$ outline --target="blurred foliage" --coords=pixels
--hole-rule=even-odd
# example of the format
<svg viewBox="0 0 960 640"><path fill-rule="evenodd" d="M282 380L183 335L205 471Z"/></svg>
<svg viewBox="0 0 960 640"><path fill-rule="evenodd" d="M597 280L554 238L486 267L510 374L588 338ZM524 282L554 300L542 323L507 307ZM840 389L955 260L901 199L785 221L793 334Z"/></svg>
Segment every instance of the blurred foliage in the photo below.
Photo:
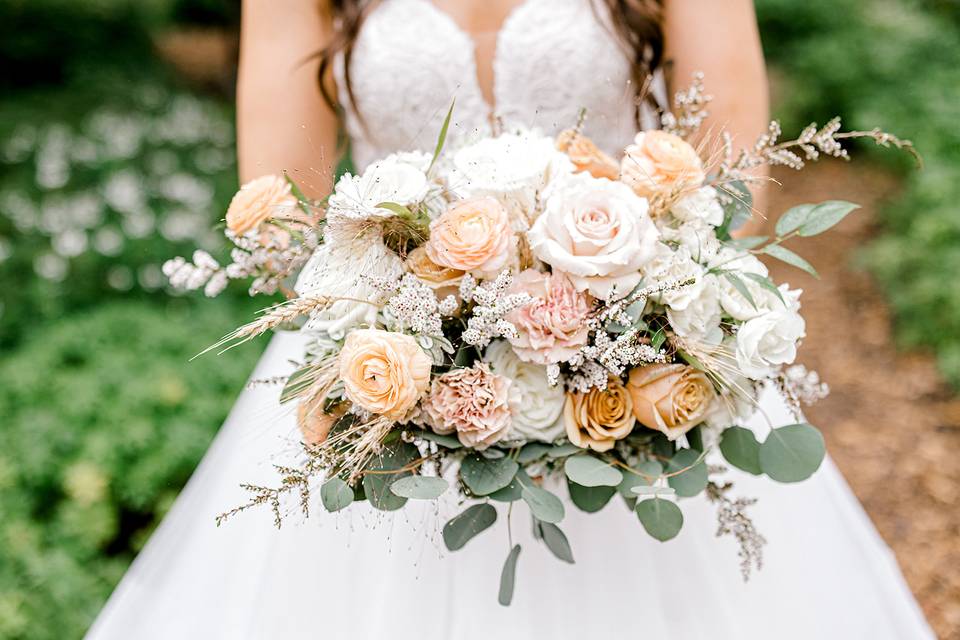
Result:
<svg viewBox="0 0 960 640"><path fill-rule="evenodd" d="M143 544L193 470L225 416L257 356L257 349L240 349L187 361L240 319L252 313L256 303L250 299L195 306L184 299L165 302L112 302L88 313L76 313L39 330L0 364L0 415L5 416L0 436L0 638L60 639L80 637L139 547Z"/></svg>
<svg viewBox="0 0 960 640"><path fill-rule="evenodd" d="M864 128L880 127L913 141L925 159L925 169L917 171L907 155L883 150L873 154L878 160L894 163L905 175L904 193L881 213L882 235L863 252L862 259L884 285L895 314L898 339L906 347L926 346L935 350L943 371L954 384L960 385L960 282L951 275L960 272L960 127L960 5L951 0L757 0L757 7L768 58L782 73L784 82L779 109L787 131L792 131L812 120L824 121L835 113L843 115L847 127Z"/></svg>

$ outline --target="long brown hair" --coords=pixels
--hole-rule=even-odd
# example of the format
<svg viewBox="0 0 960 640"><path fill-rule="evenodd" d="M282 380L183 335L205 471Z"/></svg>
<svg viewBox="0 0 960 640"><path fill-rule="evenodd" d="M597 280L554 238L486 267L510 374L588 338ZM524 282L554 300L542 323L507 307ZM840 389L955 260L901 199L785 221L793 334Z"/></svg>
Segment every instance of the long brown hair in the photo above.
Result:
<svg viewBox="0 0 960 640"><path fill-rule="evenodd" d="M649 98L646 88L653 73L661 64L663 52L663 39L662 20L663 0L596 0L607 6L614 32L632 62L632 80L638 88L638 97ZM336 108L337 99L325 78L330 71L333 59L341 52L344 57L344 67L346 99L356 112L356 104L349 71L352 53L365 16L378 0L329 0L328 5L329 17L334 22L335 34L328 45L319 52L320 59L319 76L323 97L331 108Z"/></svg>

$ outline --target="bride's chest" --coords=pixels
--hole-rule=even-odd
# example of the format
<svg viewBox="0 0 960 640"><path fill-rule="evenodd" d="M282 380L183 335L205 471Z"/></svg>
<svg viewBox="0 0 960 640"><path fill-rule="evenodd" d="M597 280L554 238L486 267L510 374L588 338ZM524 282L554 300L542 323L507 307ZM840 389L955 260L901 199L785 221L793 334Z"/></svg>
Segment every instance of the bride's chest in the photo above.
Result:
<svg viewBox="0 0 960 640"><path fill-rule="evenodd" d="M345 97L348 131L354 141L355 159L361 166L377 155L403 149L430 148L451 100L456 100L451 136L465 138L488 133L493 115L505 126L537 127L550 134L575 124L580 110L586 110L588 130L603 147L618 147L635 131L634 88L630 80L630 65L609 24L605 8L591 5L592 0L524 0L510 13L500 29L478 48L473 38L429 0L382 0L366 17L349 60L351 88L363 125ZM346 89L342 60L338 77L342 94ZM481 78L489 82L486 92L481 89Z"/></svg>

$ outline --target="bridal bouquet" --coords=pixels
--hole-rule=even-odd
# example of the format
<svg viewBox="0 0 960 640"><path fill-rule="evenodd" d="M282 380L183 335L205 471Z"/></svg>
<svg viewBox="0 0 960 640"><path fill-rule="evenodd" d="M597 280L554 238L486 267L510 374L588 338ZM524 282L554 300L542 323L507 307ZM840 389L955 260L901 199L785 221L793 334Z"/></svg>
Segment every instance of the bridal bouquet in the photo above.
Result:
<svg viewBox="0 0 960 640"><path fill-rule="evenodd" d="M781 142L776 123L756 145L735 155L726 136L695 149L691 141L707 111L700 82L678 95L675 113L664 115L661 130L640 132L618 159L601 152L576 126L554 138L527 131L510 131L445 150L448 115L434 153L396 153L339 179L326 201L311 202L285 177L265 176L243 186L226 212L227 235L236 246L225 268L204 252L168 262L164 269L174 285L216 293L232 278L253 278L252 293L284 290L299 270L288 301L273 307L214 346L230 346L299 319L310 341L298 369L283 381L280 403L294 403L304 446L300 465L277 467L282 479L278 487L247 486L252 500L222 515L221 519L256 505L268 505L280 527L283 497L291 494L306 514L318 487L322 507L335 512L360 499L385 512L401 508L409 500L435 500L448 493L464 506L441 530L447 548L457 551L499 517L492 502L525 502L538 537L561 560L573 562L571 548L561 529L565 504L552 489L563 481L576 508L593 513L619 495L649 535L663 542L676 536L683 523L680 499L705 492L719 507L720 532L737 538L744 575L760 564L763 541L744 511L753 501L728 497L729 484L715 479L724 469L706 456L717 449L728 465L781 482L800 482L816 471L825 455L819 430L801 420L799 406L827 393L815 374L793 364L805 330L798 290L772 281L758 255L778 259L813 274L813 266L785 246L792 238L824 233L857 207L841 200L801 205L782 214L771 237L737 237L733 231L752 214L749 184L762 164L798 167L822 154L846 157L840 139L867 136L882 144L909 145L881 131L840 133L839 120L805 129L796 140ZM795 424L772 424L762 443L746 425L765 386L779 390L797 414ZM519 546L512 548L503 569L500 602L510 603Z"/></svg>

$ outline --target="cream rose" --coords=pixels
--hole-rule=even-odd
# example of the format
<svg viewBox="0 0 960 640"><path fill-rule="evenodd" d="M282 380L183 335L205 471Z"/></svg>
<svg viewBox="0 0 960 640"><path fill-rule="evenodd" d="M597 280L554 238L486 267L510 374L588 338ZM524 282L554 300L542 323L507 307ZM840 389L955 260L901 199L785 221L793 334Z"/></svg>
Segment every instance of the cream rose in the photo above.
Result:
<svg viewBox="0 0 960 640"><path fill-rule="evenodd" d="M564 409L564 420L566 432L570 442L579 447L601 452L610 450L617 440L624 438L632 431L635 423L631 398L620 379L611 378L606 389L593 388L588 393L574 392L568 393Z"/></svg>
<svg viewBox="0 0 960 640"><path fill-rule="evenodd" d="M488 196L458 201L430 224L430 238L425 246L427 255L435 264L464 271L495 272L506 267L512 249L515 245L515 237L511 229L507 210L496 200Z"/></svg>
<svg viewBox="0 0 960 640"><path fill-rule="evenodd" d="M565 393L561 384L550 386L545 366L522 361L517 356L509 343L504 341L495 341L486 350L484 358L493 372L510 380L515 391L510 397L512 421L508 432L504 439L512 442L533 441L553 442L564 433L564 425L561 419L565 401Z"/></svg>
<svg viewBox="0 0 960 640"><path fill-rule="evenodd" d="M619 166L612 158L600 150L591 139L572 129L568 129L560 133L557 139L557 148L568 156L573 164L575 171L580 172L586 172L595 177L615 180L619 178Z"/></svg>
<svg viewBox="0 0 960 640"><path fill-rule="evenodd" d="M511 341L519 357L526 361L547 364L562 362L573 356L587 341L589 328L586 322L591 309L590 297L577 291L565 275L561 273L541 273L535 270L525 270L516 276L511 289L511 293L526 293L533 299L530 303L508 314L505 318L514 325L518 332L517 337Z"/></svg>
<svg viewBox="0 0 960 640"><path fill-rule="evenodd" d="M700 157L691 145L675 135L657 130L637 133L633 144L627 147L621 163L621 180L628 185L639 195L649 197L664 193L678 193L683 190L700 186L706 178Z"/></svg>
<svg viewBox="0 0 960 640"><path fill-rule="evenodd" d="M414 406L429 386L432 361L412 336L375 329L358 329L349 333L339 356L339 373L344 385L346 395L353 403L370 412L400 421Z"/></svg>
<svg viewBox="0 0 960 640"><path fill-rule="evenodd" d="M257 228L265 221L272 218L290 218L298 205L296 197L292 195L290 184L284 178L273 175L266 175L253 180L243 185L230 202L226 215L226 226L234 233L239 236Z"/></svg>
<svg viewBox="0 0 960 640"><path fill-rule="evenodd" d="M639 197L623 184L579 173L553 184L546 197L545 209L527 234L531 249L537 258L567 275L578 291L588 290L594 296L604 300L628 294L641 278L639 271L654 256L659 234L648 214L647 201Z"/></svg>
<svg viewBox="0 0 960 640"><path fill-rule="evenodd" d="M713 387L705 373L687 365L678 363L648 365L633 369L630 373L627 388L633 401L633 412L638 422L649 428L660 431L673 441L703 421L716 395Z"/></svg>
<svg viewBox="0 0 960 640"><path fill-rule="evenodd" d="M419 246L408 255L404 265L405 269L433 289L441 300L448 295L458 295L459 285L465 273L464 271L440 265L431 260L425 246Z"/></svg>
<svg viewBox="0 0 960 640"><path fill-rule="evenodd" d="M456 433L459 440L465 446L477 449L484 449L504 438L511 424L511 405L512 381L504 376L493 373L487 364L481 363L469 368L454 369L434 379L429 396L423 401L422 406L428 425L439 434Z"/></svg>

